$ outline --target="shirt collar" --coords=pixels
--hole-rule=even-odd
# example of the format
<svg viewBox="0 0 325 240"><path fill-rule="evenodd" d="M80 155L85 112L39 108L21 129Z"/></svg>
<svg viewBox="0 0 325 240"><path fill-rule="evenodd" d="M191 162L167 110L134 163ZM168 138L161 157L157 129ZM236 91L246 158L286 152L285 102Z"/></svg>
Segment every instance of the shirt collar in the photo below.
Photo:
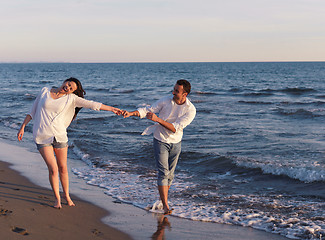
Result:
<svg viewBox="0 0 325 240"><path fill-rule="evenodd" d="M172 103L177 105L180 106L189 106L190 104L190 102L188 98L186 96L186 101L183 103L185 104L179 105L173 100L173 94L171 97L171 101Z"/></svg>

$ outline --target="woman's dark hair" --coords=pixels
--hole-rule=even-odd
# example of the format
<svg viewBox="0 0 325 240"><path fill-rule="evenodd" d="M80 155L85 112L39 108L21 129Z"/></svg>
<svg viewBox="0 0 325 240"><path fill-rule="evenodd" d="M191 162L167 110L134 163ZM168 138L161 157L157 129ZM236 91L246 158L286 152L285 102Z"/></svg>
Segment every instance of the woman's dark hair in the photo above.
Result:
<svg viewBox="0 0 325 240"><path fill-rule="evenodd" d="M182 85L184 90L187 94L189 94L191 90L191 85L188 81L184 79L181 79L177 81L178 86L179 85Z"/></svg>
<svg viewBox="0 0 325 240"><path fill-rule="evenodd" d="M76 83L77 87L77 88L73 93L78 96L82 98L84 98L84 95L86 95L86 93L83 88L81 83L78 79L71 77L67 79L63 82L73 81L72 82ZM73 119L73 121L76 117L78 113L81 109L81 108L76 107L75 109L75 113Z"/></svg>

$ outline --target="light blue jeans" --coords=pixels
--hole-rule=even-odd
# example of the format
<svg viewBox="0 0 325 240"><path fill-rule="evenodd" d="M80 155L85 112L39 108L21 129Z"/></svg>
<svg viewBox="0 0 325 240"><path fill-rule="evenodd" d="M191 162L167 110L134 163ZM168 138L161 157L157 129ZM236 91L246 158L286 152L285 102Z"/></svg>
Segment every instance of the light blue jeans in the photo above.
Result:
<svg viewBox="0 0 325 240"><path fill-rule="evenodd" d="M158 186L171 186L172 182L174 178L174 174L180 153L181 153L181 142L175 144L171 143L170 144L162 142L154 138L153 144L154 148L154 152L156 163L158 170Z"/></svg>

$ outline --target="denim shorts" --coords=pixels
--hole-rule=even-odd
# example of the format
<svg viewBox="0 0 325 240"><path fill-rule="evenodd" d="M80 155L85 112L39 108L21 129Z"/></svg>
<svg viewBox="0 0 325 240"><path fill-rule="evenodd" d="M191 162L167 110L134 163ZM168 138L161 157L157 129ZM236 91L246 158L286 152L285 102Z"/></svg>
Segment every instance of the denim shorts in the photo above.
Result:
<svg viewBox="0 0 325 240"><path fill-rule="evenodd" d="M37 149L39 150L44 147L51 146L53 146L53 148L63 148L68 147L68 142L57 142L54 136L53 143L43 144L35 144L37 145Z"/></svg>

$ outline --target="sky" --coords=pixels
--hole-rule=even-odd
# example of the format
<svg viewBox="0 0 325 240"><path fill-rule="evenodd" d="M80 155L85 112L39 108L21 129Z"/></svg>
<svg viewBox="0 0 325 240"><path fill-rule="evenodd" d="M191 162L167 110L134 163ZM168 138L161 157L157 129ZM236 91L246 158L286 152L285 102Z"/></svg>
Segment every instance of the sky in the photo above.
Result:
<svg viewBox="0 0 325 240"><path fill-rule="evenodd" d="M325 0L319 0L1 0L0 15L0 62L235 62L268 61L325 61Z"/></svg>

